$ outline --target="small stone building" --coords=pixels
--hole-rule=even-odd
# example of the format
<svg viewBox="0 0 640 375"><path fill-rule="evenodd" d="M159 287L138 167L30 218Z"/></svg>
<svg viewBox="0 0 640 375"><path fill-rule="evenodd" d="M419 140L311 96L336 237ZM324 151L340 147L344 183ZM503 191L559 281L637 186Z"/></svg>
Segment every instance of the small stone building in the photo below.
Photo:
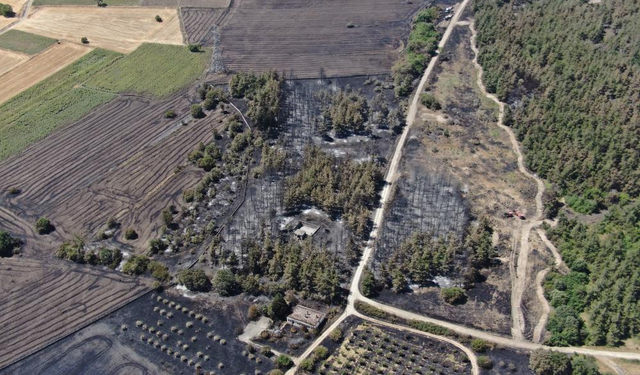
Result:
<svg viewBox="0 0 640 375"><path fill-rule="evenodd" d="M287 317L287 321L292 324L298 326L304 326L311 329L317 329L324 322L326 318L326 314L321 312L301 305L294 306L294 308L292 313Z"/></svg>
<svg viewBox="0 0 640 375"><path fill-rule="evenodd" d="M294 231L294 234L300 239L304 239L308 237L313 237L320 228L320 226L318 225L313 224L304 222L299 223L299 228Z"/></svg>

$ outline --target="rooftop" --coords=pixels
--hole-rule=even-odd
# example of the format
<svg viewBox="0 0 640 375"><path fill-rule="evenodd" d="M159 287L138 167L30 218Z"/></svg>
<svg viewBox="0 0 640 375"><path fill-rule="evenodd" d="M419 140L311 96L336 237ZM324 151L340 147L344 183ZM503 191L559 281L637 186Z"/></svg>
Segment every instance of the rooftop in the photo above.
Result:
<svg viewBox="0 0 640 375"><path fill-rule="evenodd" d="M307 325L317 327L325 318L327 315L321 312L301 305L298 305L294 307L293 311L288 318L298 321Z"/></svg>

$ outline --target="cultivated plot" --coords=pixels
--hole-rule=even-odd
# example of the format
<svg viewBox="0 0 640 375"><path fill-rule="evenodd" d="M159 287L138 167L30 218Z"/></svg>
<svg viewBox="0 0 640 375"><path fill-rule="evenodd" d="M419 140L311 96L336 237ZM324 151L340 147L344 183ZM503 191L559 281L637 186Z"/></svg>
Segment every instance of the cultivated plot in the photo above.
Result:
<svg viewBox="0 0 640 375"><path fill-rule="evenodd" d="M113 272L102 271L95 268L83 268L67 263L48 260L44 261L16 257L2 259L0 263L0 278L3 282L0 288L0 303L3 313L0 319L0 369L30 354L60 337L68 334L145 293L148 287L143 279L132 279Z"/></svg>
<svg viewBox="0 0 640 375"><path fill-rule="evenodd" d="M17 66L13 69L5 72L0 78L2 81L0 88L0 103L4 102L64 68L92 50L92 48L82 46L71 43L63 42L52 47L40 54ZM5 55L4 50L0 55Z"/></svg>
<svg viewBox="0 0 640 375"><path fill-rule="evenodd" d="M313 78L321 76L343 76L388 73L408 32L411 17L420 7L422 3L397 0L321 0L291 0L283 2L276 0L243 0L229 15L228 24L221 30L222 61L227 69L234 71L261 71L274 69L299 78Z"/></svg>
<svg viewBox="0 0 640 375"><path fill-rule="evenodd" d="M11 50L17 52L33 55L38 53L52 45L57 41L54 39L17 30L10 30L0 35L0 49Z"/></svg>
<svg viewBox="0 0 640 375"><path fill-rule="evenodd" d="M13 51L2 49L0 49L0 78L5 73L29 59L29 56L25 54Z"/></svg>
<svg viewBox="0 0 640 375"><path fill-rule="evenodd" d="M88 38L89 45L126 53L133 51L143 42L150 42L179 45L183 43L177 11L172 9L144 8L133 8L63 7L38 8L31 13L28 19L17 27L17 29L54 38L80 43L82 37ZM164 20L160 23L154 19L157 14Z"/></svg>

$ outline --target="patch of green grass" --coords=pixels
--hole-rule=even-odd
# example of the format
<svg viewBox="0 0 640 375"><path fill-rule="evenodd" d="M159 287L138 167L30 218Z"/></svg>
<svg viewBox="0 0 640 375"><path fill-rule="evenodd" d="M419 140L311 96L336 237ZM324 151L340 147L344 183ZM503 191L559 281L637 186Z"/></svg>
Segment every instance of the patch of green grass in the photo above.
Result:
<svg viewBox="0 0 640 375"><path fill-rule="evenodd" d="M78 120L92 109L113 99L116 95L74 87L120 59L123 55L115 52L96 49L54 75L0 105L0 160L19 152L35 141L43 138L61 126Z"/></svg>
<svg viewBox="0 0 640 375"><path fill-rule="evenodd" d="M160 97L165 97L187 86L198 78L207 66L211 54L210 50L196 53L190 52L186 46L178 46L155 44L144 44L129 55L103 70L86 82L87 86L93 87L114 92L129 92Z"/></svg>
<svg viewBox="0 0 640 375"><path fill-rule="evenodd" d="M56 42L57 40L50 38L17 30L10 30L0 36L0 48L25 53L31 55L37 54Z"/></svg>
<svg viewBox="0 0 640 375"><path fill-rule="evenodd" d="M58 5L92 5L97 6L97 0L35 0L32 6ZM102 0L108 6L135 6L140 5L141 1L139 0Z"/></svg>

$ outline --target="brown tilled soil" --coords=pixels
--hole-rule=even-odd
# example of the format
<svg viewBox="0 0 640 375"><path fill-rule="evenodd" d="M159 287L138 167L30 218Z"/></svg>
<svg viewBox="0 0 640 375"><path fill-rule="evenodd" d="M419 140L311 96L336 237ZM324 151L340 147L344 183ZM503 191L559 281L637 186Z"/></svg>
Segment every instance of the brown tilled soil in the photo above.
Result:
<svg viewBox="0 0 640 375"><path fill-rule="evenodd" d="M14 222L12 215L21 218L20 222L14 223L12 233L26 239L25 251L35 250L34 241L42 241L42 236L33 236L32 223L40 216L47 216L57 228L55 233L68 238L71 234L94 235L110 217L115 217L123 228L132 227L139 233L139 239L132 244L142 247L160 224L160 212L170 204L175 204L183 189L191 187L203 176L203 171L186 165L188 153L201 141L205 142L211 139L213 129L221 125L222 112L217 111L202 119L182 125L179 119L187 114L190 103L183 93L163 101L152 101L135 97L120 97L74 124L36 144L19 155L0 163L0 175L5 176L0 183L0 191L4 192L0 200L0 222ZM163 119L164 111L172 109L180 116L173 120ZM12 196L5 193L9 187L17 187L23 191L20 195ZM39 251L55 247L51 246L38 246Z"/></svg>
<svg viewBox="0 0 640 375"><path fill-rule="evenodd" d="M229 6L230 0L141 0L141 6L158 7L190 7L213 8L225 8Z"/></svg>
<svg viewBox="0 0 640 375"><path fill-rule="evenodd" d="M218 25L218 21L225 11L224 9L203 8L181 8L180 10L183 24L187 37L188 43L199 43L205 46L212 46L214 42L213 31L214 27Z"/></svg>
<svg viewBox="0 0 640 375"><path fill-rule="evenodd" d="M140 296L148 290L145 280L126 277L114 272L103 271L96 267L83 267L50 259L42 261L19 257L0 259L0 304L2 311L0 318L0 369L26 356L56 340L103 316L107 313Z"/></svg>
<svg viewBox="0 0 640 375"><path fill-rule="evenodd" d="M408 34L411 17L425 3L421 1L388 0L242 0L233 3L221 32L222 61L227 69L233 71L261 71L273 69L286 72L288 77L315 78L324 75L329 77L389 73L391 66L397 57L397 52Z"/></svg>

